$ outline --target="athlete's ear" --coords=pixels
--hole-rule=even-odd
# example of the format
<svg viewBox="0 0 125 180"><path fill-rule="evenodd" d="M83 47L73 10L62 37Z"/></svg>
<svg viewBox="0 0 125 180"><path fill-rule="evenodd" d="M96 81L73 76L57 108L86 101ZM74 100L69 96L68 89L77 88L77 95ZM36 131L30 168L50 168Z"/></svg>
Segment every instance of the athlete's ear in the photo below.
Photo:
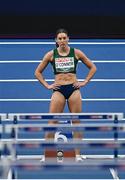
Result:
<svg viewBox="0 0 125 180"><path fill-rule="evenodd" d="M57 43L57 38L55 38L55 42Z"/></svg>
<svg viewBox="0 0 125 180"><path fill-rule="evenodd" d="M55 38L56 46L57 47L59 47L58 43L57 38Z"/></svg>

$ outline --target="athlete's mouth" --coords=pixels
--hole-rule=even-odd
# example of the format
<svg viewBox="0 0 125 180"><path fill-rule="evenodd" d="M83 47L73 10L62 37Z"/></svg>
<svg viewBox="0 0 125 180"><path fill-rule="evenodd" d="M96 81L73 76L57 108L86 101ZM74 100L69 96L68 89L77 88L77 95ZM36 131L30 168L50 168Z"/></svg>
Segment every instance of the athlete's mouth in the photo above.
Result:
<svg viewBox="0 0 125 180"><path fill-rule="evenodd" d="M65 46L64 42L63 44L62 42L61 46Z"/></svg>

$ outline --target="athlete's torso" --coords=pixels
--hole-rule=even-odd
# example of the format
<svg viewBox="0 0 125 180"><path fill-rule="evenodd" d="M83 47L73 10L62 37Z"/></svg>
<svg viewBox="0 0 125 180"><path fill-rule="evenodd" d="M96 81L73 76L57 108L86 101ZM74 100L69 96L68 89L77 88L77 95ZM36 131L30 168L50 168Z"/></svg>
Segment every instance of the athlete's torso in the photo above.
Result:
<svg viewBox="0 0 125 180"><path fill-rule="evenodd" d="M76 73L76 68L78 61L75 56L74 49L75 48L70 48L70 49L69 53L65 56L63 56L58 53L58 49L57 48L53 50L53 61L51 63L53 67L54 73L54 74L67 73Z"/></svg>
<svg viewBox="0 0 125 180"><path fill-rule="evenodd" d="M78 61L79 60L75 57L75 53L74 48L70 48L70 49L69 53L65 56L63 56L58 53L58 49L54 49L53 54L53 59L51 63L53 67L53 69L55 76L55 82L60 84L62 85L74 83L77 80L76 75L76 69Z"/></svg>

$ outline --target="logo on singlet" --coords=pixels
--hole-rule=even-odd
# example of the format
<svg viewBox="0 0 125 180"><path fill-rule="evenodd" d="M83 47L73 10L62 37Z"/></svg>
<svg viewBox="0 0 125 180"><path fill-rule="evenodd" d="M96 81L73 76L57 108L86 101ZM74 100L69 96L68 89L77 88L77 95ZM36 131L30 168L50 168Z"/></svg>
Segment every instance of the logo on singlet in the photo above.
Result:
<svg viewBox="0 0 125 180"><path fill-rule="evenodd" d="M61 57L59 58L55 58L55 67L57 72L69 72L74 70L74 57Z"/></svg>

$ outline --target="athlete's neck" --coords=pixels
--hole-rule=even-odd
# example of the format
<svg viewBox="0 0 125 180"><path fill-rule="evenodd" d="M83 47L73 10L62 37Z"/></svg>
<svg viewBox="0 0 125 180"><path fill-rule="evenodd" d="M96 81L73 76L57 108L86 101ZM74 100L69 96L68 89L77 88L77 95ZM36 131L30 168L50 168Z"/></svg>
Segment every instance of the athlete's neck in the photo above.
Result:
<svg viewBox="0 0 125 180"><path fill-rule="evenodd" d="M58 49L58 53L61 54L68 54L70 50L70 47L68 46L64 46L66 47L59 47Z"/></svg>

